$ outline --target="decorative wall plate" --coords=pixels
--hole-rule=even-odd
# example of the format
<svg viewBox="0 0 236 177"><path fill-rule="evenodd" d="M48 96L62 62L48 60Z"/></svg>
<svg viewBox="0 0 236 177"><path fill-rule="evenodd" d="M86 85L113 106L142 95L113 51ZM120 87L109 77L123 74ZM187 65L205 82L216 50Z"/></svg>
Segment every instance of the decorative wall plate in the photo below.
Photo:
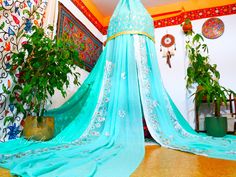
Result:
<svg viewBox="0 0 236 177"><path fill-rule="evenodd" d="M203 36L209 39L215 39L220 37L224 32L224 24L222 20L218 18L211 18L206 21L205 22L202 27L202 32Z"/></svg>

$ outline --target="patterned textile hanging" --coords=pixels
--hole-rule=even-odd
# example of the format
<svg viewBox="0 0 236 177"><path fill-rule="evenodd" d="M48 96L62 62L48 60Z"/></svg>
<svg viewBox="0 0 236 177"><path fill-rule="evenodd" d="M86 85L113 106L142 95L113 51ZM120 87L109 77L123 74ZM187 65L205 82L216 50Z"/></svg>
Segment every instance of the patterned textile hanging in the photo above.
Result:
<svg viewBox="0 0 236 177"><path fill-rule="evenodd" d="M15 108L14 103L9 101L9 97L2 89L3 84L7 90L11 90L12 86L12 79L9 73L9 69L11 65L11 56L13 52L18 52L20 49L22 44L26 43L25 38L22 36L25 34L30 33L33 25L42 26L43 24L43 17L47 4L47 0L13 0L9 1L5 0L0 2L0 64L0 142L6 141L18 138L20 136L22 128L21 125L22 116L15 116L14 120L8 119L14 114ZM18 73L14 76L17 78L21 75Z"/></svg>

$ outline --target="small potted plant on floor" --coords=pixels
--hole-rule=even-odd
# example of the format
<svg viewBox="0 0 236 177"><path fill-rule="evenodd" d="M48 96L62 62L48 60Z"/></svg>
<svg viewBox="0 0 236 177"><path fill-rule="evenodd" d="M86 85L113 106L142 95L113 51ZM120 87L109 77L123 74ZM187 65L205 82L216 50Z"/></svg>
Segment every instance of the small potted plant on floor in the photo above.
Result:
<svg viewBox="0 0 236 177"><path fill-rule="evenodd" d="M78 79L79 73L73 73L73 69L75 68L74 59L78 58L77 46L75 45L73 41L66 36L59 38L55 37L52 39L46 36L44 29L39 27L34 26L32 34L28 35L29 34L24 35L26 42L24 42L20 51L12 55L12 62L10 70L10 73L14 82L13 86L9 92L6 88L2 88L10 96L10 102L14 104L16 111L14 115L6 118L6 120L14 120L14 118L20 114L24 114L24 127L23 134L27 139L31 138L35 140L48 140L53 137L54 127L53 128L54 119L50 117L44 117L46 104L50 101L50 96L54 95L55 89L59 90L64 97L66 94L65 88L69 86L68 74L71 74L74 78L74 83L78 85Z"/></svg>
<svg viewBox="0 0 236 177"><path fill-rule="evenodd" d="M199 34L190 33L186 33L190 40L186 42L186 47L188 55L189 61L189 65L187 69L187 84L186 86L188 90L195 84L199 85L196 91L193 95L195 95L195 101L198 108L199 108L203 100L207 102L209 106L213 104L214 110L214 116L210 117L206 117L205 121L205 125L208 136L209 135L217 137L223 137L227 132L227 117L221 117L220 111L221 105L227 105L227 100L230 94L236 94L231 90L226 88L220 85L219 81L220 77L220 73L217 69L217 65L213 64L213 65L209 63L208 47L204 42L204 38Z"/></svg>

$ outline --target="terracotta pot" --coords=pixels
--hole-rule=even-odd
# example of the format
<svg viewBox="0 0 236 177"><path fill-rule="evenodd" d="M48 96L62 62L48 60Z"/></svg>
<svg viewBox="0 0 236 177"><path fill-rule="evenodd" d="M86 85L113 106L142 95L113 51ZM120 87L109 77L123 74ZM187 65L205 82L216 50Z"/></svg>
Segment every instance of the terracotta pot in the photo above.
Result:
<svg viewBox="0 0 236 177"><path fill-rule="evenodd" d="M50 117L43 117L41 122L38 122L37 117L32 116L28 116L24 121L24 126L23 135L26 139L31 140L42 141L46 141L52 139L54 135L54 118Z"/></svg>
<svg viewBox="0 0 236 177"><path fill-rule="evenodd" d="M188 33L188 32L192 31L192 26L191 22L187 23L184 23L182 27L182 28L184 32L184 33Z"/></svg>

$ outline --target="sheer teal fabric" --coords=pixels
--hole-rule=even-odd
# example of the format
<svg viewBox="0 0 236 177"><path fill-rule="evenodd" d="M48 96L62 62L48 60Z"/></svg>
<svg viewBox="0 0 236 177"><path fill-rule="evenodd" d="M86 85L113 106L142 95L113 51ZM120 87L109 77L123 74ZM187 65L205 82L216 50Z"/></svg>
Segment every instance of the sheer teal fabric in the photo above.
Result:
<svg viewBox="0 0 236 177"><path fill-rule="evenodd" d="M140 91L142 105L145 118L148 127L151 134L158 143L165 147L171 148L202 155L217 158L236 160L236 136L227 136L223 138L216 138L208 136L204 134L199 134L194 131L180 113L166 91L161 80L160 73L158 67L158 63L156 59L156 51L154 46L152 42L147 42L142 38L140 37L135 40L136 53L136 57L138 67Z"/></svg>
<svg viewBox="0 0 236 177"><path fill-rule="evenodd" d="M137 167L143 158L144 152L144 142L142 120L143 115L151 134L158 143L165 147L171 148L216 158L236 160L236 139L233 135L222 138L217 138L209 137L204 134L199 134L194 131L185 120L176 107L167 93L162 83L157 61L155 45L152 40L143 35L137 35L128 34L119 36L108 42L94 69L82 86L71 99L59 108L46 113L55 117L56 123L56 135L53 140L46 142L25 141L23 138L0 144L0 166L11 170L11 173L20 175L24 177L89 177L93 176L98 177L128 177ZM118 4L126 4L129 8L132 1L141 5L140 1L134 0L123 0ZM121 5L118 5L118 10L122 10Z"/></svg>
<svg viewBox="0 0 236 177"><path fill-rule="evenodd" d="M135 57L133 37L129 35L123 35L109 42L105 48L96 66L83 85L73 97L64 105L60 108L47 113L56 117L56 127L62 130L54 139L48 142L36 142L20 139L4 143L0 145L1 156L1 166L10 169L13 174L18 174L24 176L77 176L81 177L85 176L108 177L121 177L129 176L135 169L142 160L144 153L144 141L142 125L142 109L140 100L139 85ZM74 115L74 118L67 127L61 126L67 117L71 120Z"/></svg>

